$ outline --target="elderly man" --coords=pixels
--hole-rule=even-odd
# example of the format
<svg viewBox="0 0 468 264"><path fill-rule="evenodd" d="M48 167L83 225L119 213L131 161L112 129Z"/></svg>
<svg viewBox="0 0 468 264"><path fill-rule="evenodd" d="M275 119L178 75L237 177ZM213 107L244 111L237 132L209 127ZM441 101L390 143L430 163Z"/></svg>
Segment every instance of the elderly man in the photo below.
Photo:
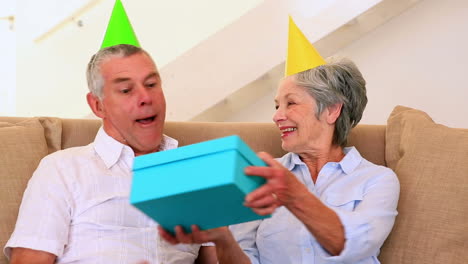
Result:
<svg viewBox="0 0 468 264"><path fill-rule="evenodd" d="M159 73L155 64L148 53L139 47L122 44L102 49L92 57L88 65L87 74L90 92L87 96L88 103L95 115L102 119L104 125L99 131L94 142L87 146L68 149L54 153L44 158L32 177L24 194L15 230L5 248L5 254L11 258L11 263L136 263L140 261L148 261L152 263L193 263L197 261L209 263L206 252L213 251L213 247L196 245L185 245L173 246L160 239L155 222L129 204L128 197L130 188L132 163L135 156L175 148L178 141L163 134L166 106Z"/></svg>

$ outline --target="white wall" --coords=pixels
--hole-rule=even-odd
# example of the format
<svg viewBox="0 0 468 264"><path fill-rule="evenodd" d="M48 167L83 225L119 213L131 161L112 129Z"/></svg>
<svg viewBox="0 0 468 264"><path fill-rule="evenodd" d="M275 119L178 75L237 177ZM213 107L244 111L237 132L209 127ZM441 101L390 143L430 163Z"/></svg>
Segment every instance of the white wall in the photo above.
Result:
<svg viewBox="0 0 468 264"><path fill-rule="evenodd" d="M468 110L465 106L465 101L468 97L468 88L464 77L468 68L464 63L468 60L468 0L425 0L339 51L338 54L350 57L358 64L368 82L368 91L369 103L361 123L376 124L385 124L387 117L395 105L402 104L429 112L436 122L455 127L468 127ZM107 22L102 16L107 16L113 4L113 0L106 0L82 17L84 27L82 28L70 23L52 36L36 44L26 41L21 34L21 11L18 15L17 26L18 37L17 50L17 83L16 100L16 116L35 116L44 115L64 117L83 117L91 113L85 101L87 90L85 79L85 67L91 54L99 47ZM262 1L244 0L241 5L224 7L215 0L205 0L193 6L202 13L203 7L198 6L203 2L209 6L214 6L217 12L209 12L204 16L197 16L186 9L180 9L182 1L173 1L170 6L161 7L153 0L123 1L142 44L145 43L153 54L160 67L192 47L194 43L220 30L223 24L227 25ZM227 121L272 121L274 91L251 105L225 119ZM190 32L199 31L198 38L190 34L178 34L166 35L163 42L155 32L166 32L175 27L174 32ZM156 15L164 17L167 23L149 23L150 10L157 10ZM213 26L209 21L218 19L220 24ZM154 6L150 8L140 3L148 3ZM142 17L133 15L139 12L144 12ZM173 104L171 108L176 110L178 106ZM173 43L172 47L167 43Z"/></svg>
<svg viewBox="0 0 468 264"><path fill-rule="evenodd" d="M31 31L31 23L41 23L40 19L47 19L47 14L33 14L35 9L27 6L28 1L18 2L17 29L18 36L17 51L17 73L16 116L51 116L77 118L88 116L90 112L86 102L85 96L88 91L85 76L86 65L92 55L99 49L115 0L103 0L92 9L76 19L75 23L68 23L53 34L39 42L33 42L32 37L38 35ZM247 0L229 1L207 0L192 1L180 0L123 0L127 13L141 44L153 57L160 68L201 41L234 21L264 0ZM28 0L36 4L45 4L55 1L38 2L34 0ZM77 20L83 21L83 27L77 27Z"/></svg>
<svg viewBox="0 0 468 264"><path fill-rule="evenodd" d="M246 14L200 43L161 69L168 109L166 120L172 120L183 121L196 119L208 109L218 106L231 95L246 87L276 66L284 61L287 41L287 18L291 10L295 9L294 1L288 0L266 0ZM292 17L301 25L304 33L313 40L317 40L347 23L375 5L382 0L305 0L311 5L305 7L308 11L315 10L311 16L306 18L293 13ZM257 98L254 92L250 101L255 101ZM259 86L251 86L255 91Z"/></svg>
<svg viewBox="0 0 468 264"><path fill-rule="evenodd" d="M367 81L369 103L366 109L361 123L370 124L385 124L388 117L395 105L404 105L425 111L437 122L448 126L468 128L468 83L465 78L468 74L468 0L424 0L370 33L339 51L338 55L349 57L357 63ZM225 121L262 121L269 122L273 113L273 103L274 91L251 106L230 117Z"/></svg>
<svg viewBox="0 0 468 264"><path fill-rule="evenodd" d="M383 0L241 0L235 1L201 0L197 1L177 0L127 0L123 3L142 46L152 54L161 72L168 106L167 120L189 120L267 72L284 59L287 31L287 15L291 13L299 25L322 25L303 28L304 33L314 39L320 39ZM90 56L99 47L114 0L74 0L67 4L60 0L24 0L18 19L21 25L18 30L21 34L18 52L18 115L48 115L64 117L86 117L90 112L83 98L87 91L84 75L85 66ZM38 37L37 30L44 32L43 27L57 22L57 17L66 17L63 13L71 12L70 4L77 7L86 2L90 2L95 6L83 15L75 15L73 23L63 24L61 28L36 43L31 42L28 37ZM77 21L82 21L83 27L77 27ZM57 11L53 13L51 7L56 7Z"/></svg>
<svg viewBox="0 0 468 264"><path fill-rule="evenodd" d="M0 92L0 115L7 116L11 116L15 115L15 109L16 65L16 59L15 55L16 47L16 35L14 29L14 22L5 19L1 19L0 22ZM4 18L15 14L15 3L0 0L0 17Z"/></svg>

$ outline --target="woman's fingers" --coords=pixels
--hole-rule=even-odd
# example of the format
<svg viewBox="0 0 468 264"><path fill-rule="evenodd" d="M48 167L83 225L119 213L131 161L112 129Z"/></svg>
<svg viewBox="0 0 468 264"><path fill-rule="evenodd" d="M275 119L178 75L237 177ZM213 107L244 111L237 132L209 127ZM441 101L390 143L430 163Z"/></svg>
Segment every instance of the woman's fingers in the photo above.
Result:
<svg viewBox="0 0 468 264"><path fill-rule="evenodd" d="M259 176L264 178L267 179L271 178L274 173L273 171L277 169L270 167L269 167L249 166L244 169L245 174L253 176Z"/></svg>
<svg viewBox="0 0 468 264"><path fill-rule="evenodd" d="M248 194L245 199L246 206L251 207L264 207L268 206L272 204L277 204L278 202L277 197L273 188L267 184L266 184Z"/></svg>
<svg viewBox="0 0 468 264"><path fill-rule="evenodd" d="M259 208L252 208L252 209L256 214L260 215L264 215L273 214L273 213L276 209L278 207L274 206L273 207Z"/></svg>
<svg viewBox="0 0 468 264"><path fill-rule="evenodd" d="M250 207L254 212L260 215L264 215L273 213L275 209L279 206L278 202L274 197L273 195L266 195L266 196L251 202L246 202L245 205L246 206Z"/></svg>
<svg viewBox="0 0 468 264"><path fill-rule="evenodd" d="M284 167L278 162L269 154L265 152L259 152L258 155L269 167L259 166L250 166L246 167L245 172L248 175L260 176L265 178L267 179L271 177L274 173L276 171L279 169L284 169Z"/></svg>
<svg viewBox="0 0 468 264"><path fill-rule="evenodd" d="M273 156L266 152L258 152L257 154L268 166L276 168L281 168L283 167L279 162L275 160Z"/></svg>
<svg viewBox="0 0 468 264"><path fill-rule="evenodd" d="M263 198L265 196L272 196L272 193L274 193L277 191L273 184L267 181L267 182L250 193L245 197L245 202L250 203L254 201L256 201Z"/></svg>
<svg viewBox="0 0 468 264"><path fill-rule="evenodd" d="M267 207L272 205L276 205L278 202L276 194L272 192L268 192L261 196L260 196L256 199L249 202L249 207L259 207L257 208Z"/></svg>

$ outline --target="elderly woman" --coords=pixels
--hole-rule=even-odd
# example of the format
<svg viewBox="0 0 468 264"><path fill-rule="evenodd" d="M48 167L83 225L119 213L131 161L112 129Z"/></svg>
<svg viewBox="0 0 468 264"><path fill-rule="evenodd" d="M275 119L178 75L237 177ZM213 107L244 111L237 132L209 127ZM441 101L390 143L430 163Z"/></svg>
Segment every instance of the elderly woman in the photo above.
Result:
<svg viewBox="0 0 468 264"><path fill-rule="evenodd" d="M271 218L223 228L201 231L195 225L191 234L186 234L178 226L175 238L163 230L159 230L164 238L172 243L184 243L214 241L219 263L379 263L377 257L379 250L392 228L397 213L396 209L399 195L399 183L395 174L388 168L376 165L364 159L354 147L345 147L350 130L360 121L367 102L365 81L354 63L344 58L285 78L280 83L275 100L276 110L273 120L281 131L282 148L290 153L276 160L266 153L258 154L270 167L248 167L245 174L265 177L266 183L248 195L244 204L262 215L273 213Z"/></svg>

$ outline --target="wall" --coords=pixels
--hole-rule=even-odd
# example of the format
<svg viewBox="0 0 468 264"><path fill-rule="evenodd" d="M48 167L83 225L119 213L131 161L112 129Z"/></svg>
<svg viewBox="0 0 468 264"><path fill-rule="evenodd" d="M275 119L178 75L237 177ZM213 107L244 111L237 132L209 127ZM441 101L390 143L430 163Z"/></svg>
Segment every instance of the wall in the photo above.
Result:
<svg viewBox="0 0 468 264"><path fill-rule="evenodd" d="M468 98L468 84L465 78L468 68L466 64L468 60L468 15L468 1L464 0L424 0L388 22L338 52L338 55L351 58L358 65L367 81L369 102L361 122L367 124L385 124L388 117L395 105L404 105L420 109L427 112L436 122L453 127L468 127L468 109L465 102ZM250 106L226 119L225 121L261 121L270 122L273 111L274 91Z"/></svg>
<svg viewBox="0 0 468 264"><path fill-rule="evenodd" d="M38 42L33 42L31 38L30 24L36 22L30 18L41 19L47 19L39 14L30 15L31 9L20 5L28 3L24 1L18 3L18 21L17 67L16 116L38 116L42 115L75 118L86 117L91 113L84 97L88 91L85 76L86 65L91 57L100 46L114 2L114 0L103 0L89 11L70 22L48 37ZM142 46L152 54L159 67L164 67L167 63L185 52L196 44L234 21L240 16L263 1L261 0L250 0L228 1L206 0L194 1L176 0L172 1L160 0L124 0L123 3ZM83 26L77 26L80 21Z"/></svg>
<svg viewBox="0 0 468 264"><path fill-rule="evenodd" d="M16 47L16 35L13 29L14 24L7 20L0 20L0 81L0 115L9 116L15 115L15 103L16 71L16 59L15 55ZM13 14L13 10L11 13L1 10L0 13L0 17L5 17Z"/></svg>

